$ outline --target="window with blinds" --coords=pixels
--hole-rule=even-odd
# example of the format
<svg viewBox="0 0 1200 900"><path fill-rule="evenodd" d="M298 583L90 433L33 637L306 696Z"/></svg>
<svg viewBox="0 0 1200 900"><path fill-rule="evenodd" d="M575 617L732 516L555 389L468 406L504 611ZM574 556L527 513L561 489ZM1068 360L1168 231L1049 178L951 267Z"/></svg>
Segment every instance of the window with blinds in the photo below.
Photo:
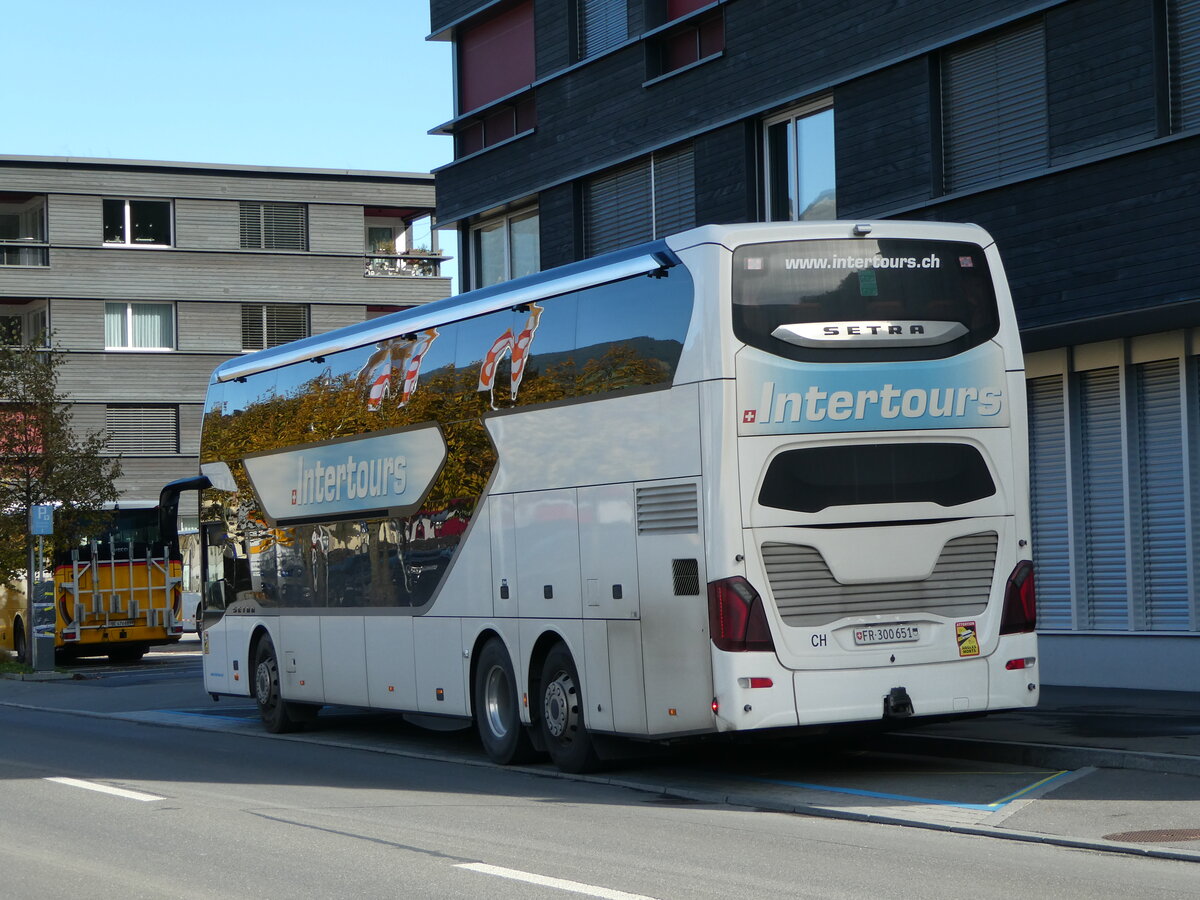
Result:
<svg viewBox="0 0 1200 900"><path fill-rule="evenodd" d="M308 249L307 236L307 208L304 204L241 202L239 206L240 224L240 246L245 249L265 249L304 250Z"/></svg>
<svg viewBox="0 0 1200 900"><path fill-rule="evenodd" d="M588 180L584 192L584 229L585 255L591 256L644 242L693 227L695 223L694 190L694 159L691 145L671 151L660 153Z"/></svg>
<svg viewBox="0 0 1200 900"><path fill-rule="evenodd" d="M261 350L308 337L310 333L308 307L302 304L242 304L242 349L247 350Z"/></svg>
<svg viewBox="0 0 1200 900"><path fill-rule="evenodd" d="M1048 159L1048 125L1044 26L1040 19L999 35L949 52L943 57L942 76L943 164L945 191L955 191L1047 165Z"/></svg>
<svg viewBox="0 0 1200 900"><path fill-rule="evenodd" d="M1173 132L1200 127L1200 0L1171 0L1168 4L1168 29L1171 90L1171 126Z"/></svg>
<svg viewBox="0 0 1200 900"><path fill-rule="evenodd" d="M112 452L135 454L173 454L179 452L178 406L115 405L105 407L105 423L107 438L107 449Z"/></svg>
<svg viewBox="0 0 1200 900"><path fill-rule="evenodd" d="M600 54L622 43L628 37L627 11L626 0L578 0L578 58L583 59Z"/></svg>

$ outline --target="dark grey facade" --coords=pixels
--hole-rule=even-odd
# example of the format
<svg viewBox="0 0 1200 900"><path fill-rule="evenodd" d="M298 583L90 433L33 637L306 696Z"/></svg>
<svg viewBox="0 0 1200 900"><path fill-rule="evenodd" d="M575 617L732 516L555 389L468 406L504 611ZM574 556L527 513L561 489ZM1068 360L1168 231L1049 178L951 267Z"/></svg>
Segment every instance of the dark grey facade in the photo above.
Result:
<svg viewBox="0 0 1200 900"><path fill-rule="evenodd" d="M500 17L506 41L533 54L529 82L470 110L461 106L438 130L455 135L457 158L437 172L438 219L459 229L467 285L505 267L492 264L488 229L499 228L515 241L537 216L536 266L546 268L577 259L610 238L613 209L628 226L615 240L633 242L691 225L797 217L937 219L980 223L994 235L1006 262L1027 352L1032 424L1034 531L1045 681L1059 683L1200 690L1200 264L1200 3L1195 0L985 0L981 2L832 2L641 0L430 0L432 38L455 42L458 84L473 87ZM822 146L832 159L829 190L789 211L785 168L797 185L805 179L806 127L822 114L833 121ZM617 35L587 30L600 13L623 24ZM508 269L531 266L512 249ZM509 106L518 112L514 129L502 115Z"/></svg>
<svg viewBox="0 0 1200 900"><path fill-rule="evenodd" d="M426 222L434 207L433 177L426 174L283 169L129 161L0 156L0 322L5 342L50 340L67 354L61 381L79 429L107 431L111 449L122 452L122 504L152 504L166 481L197 473L200 422L207 382L217 364L242 352L349 324L394 308L432 301L449 295L449 279L437 275L439 253L428 236L421 247L412 228Z"/></svg>

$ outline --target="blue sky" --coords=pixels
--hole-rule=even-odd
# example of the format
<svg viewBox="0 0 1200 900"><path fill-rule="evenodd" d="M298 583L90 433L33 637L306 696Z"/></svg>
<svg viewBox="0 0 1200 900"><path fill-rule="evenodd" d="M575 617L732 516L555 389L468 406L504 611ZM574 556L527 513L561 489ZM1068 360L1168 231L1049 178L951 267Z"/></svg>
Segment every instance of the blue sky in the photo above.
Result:
<svg viewBox="0 0 1200 900"><path fill-rule="evenodd" d="M452 116L450 44L424 40L430 29L426 0L315 2L311 0L207 0L194 4L140 0L50 0L42 3L9 3L4 14L5 54L9 101L0 131L0 153L398 171L427 171L451 160L451 140L425 133Z"/></svg>

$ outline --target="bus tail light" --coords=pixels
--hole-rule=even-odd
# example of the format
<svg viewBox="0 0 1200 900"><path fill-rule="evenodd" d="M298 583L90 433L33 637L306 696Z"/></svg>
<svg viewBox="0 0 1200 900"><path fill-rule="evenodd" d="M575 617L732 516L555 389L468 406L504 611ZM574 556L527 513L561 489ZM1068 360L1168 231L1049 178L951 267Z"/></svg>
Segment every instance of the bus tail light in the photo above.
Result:
<svg viewBox="0 0 1200 900"><path fill-rule="evenodd" d="M762 600L757 591L740 575L708 583L708 594L710 637L719 650L736 652L753 651L774 651L774 645L770 633Z"/></svg>
<svg viewBox="0 0 1200 900"><path fill-rule="evenodd" d="M1000 631L1000 635L1033 632L1036 627L1036 605L1033 566L1030 560L1022 560L1017 564L1009 578L1006 586Z"/></svg>

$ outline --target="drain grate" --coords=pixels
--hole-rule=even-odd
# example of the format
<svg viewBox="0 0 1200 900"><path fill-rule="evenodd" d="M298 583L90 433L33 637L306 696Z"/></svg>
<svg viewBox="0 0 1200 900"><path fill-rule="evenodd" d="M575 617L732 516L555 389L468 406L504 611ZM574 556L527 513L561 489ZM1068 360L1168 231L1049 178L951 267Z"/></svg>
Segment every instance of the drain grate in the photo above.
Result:
<svg viewBox="0 0 1200 900"><path fill-rule="evenodd" d="M1105 835L1103 839L1123 842L1142 843L1167 843L1200 840L1200 829L1165 829L1161 830L1149 830L1117 833Z"/></svg>

